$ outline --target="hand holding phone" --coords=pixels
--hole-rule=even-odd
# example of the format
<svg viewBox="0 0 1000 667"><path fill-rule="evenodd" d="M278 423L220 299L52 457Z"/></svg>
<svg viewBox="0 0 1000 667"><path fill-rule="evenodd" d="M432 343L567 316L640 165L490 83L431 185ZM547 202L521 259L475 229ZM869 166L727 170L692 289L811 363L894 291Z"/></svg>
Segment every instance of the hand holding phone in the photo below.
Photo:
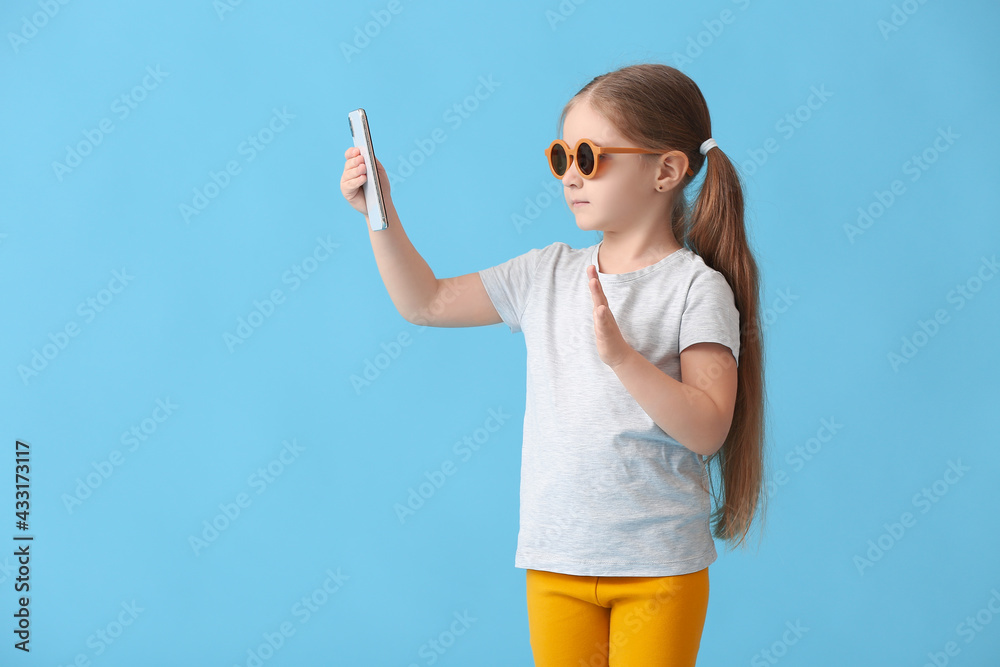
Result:
<svg viewBox="0 0 1000 667"><path fill-rule="evenodd" d="M353 200L358 188L346 185L351 181L363 179L362 186L367 215L372 231L385 230L389 226L382 194L382 180L377 165L366 114L362 107L348 113L350 126L355 146L359 150L365 166L365 173L352 179L347 178L347 166L342 181L342 191L349 201Z"/></svg>

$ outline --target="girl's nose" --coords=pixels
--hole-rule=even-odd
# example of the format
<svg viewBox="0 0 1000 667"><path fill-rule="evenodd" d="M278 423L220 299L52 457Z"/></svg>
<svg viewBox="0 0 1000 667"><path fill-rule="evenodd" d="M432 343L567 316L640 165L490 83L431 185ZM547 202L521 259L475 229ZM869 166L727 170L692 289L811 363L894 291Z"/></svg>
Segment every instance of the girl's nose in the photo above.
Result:
<svg viewBox="0 0 1000 667"><path fill-rule="evenodd" d="M573 184L579 185L582 181L582 177L576 168L576 160L570 157L568 166L562 178L563 185L566 186Z"/></svg>

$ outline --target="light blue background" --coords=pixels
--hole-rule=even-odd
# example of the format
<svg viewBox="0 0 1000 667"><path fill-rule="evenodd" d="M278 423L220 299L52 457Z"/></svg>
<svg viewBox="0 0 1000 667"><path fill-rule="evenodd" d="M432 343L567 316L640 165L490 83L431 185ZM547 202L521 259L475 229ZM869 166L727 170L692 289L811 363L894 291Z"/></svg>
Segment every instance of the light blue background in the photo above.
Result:
<svg viewBox="0 0 1000 667"><path fill-rule="evenodd" d="M745 170L748 230L762 274L771 479L776 479L760 551L725 552L711 568L711 595L699 665L923 665L955 641L951 665L994 665L1000 649L1000 578L997 521L1000 280L975 281L984 261L1000 251L997 221L998 8L989 2L591 2L421 3L335 3L246 1L222 13L208 0L180 2L69 2L10 0L0 10L2 89L0 415L0 508L6 518L0 561L0 664L69 665L81 655L93 665L242 665L286 621L295 629L265 665L430 665L429 644L465 611L476 621L434 660L437 665L531 665L523 570L514 568L525 357L523 341L503 325L474 329L419 329L397 314L377 271L364 222L338 191L351 109L367 109L378 157L392 173L439 127L447 137L391 190L408 235L439 278L472 272L559 240L581 248L598 240L578 228L562 201L543 197L552 178L543 158L563 104L593 76L637 61L676 64L699 84L709 103L715 140ZM31 443L31 654L13 650L14 439ZM393 508L450 459L457 471L403 524ZM232 352L223 338L276 288L285 300ZM853 242L844 230L896 180L906 189ZM252 502L197 554L189 542L243 492ZM232 159L241 171L186 223L180 211ZM59 176L53 166L106 119L114 126L76 168ZM37 375L22 379L19 371L72 321L80 329ZM251 162L240 144L267 127L276 108L295 116ZM319 238L340 245L295 289L282 277L316 250ZM132 452L120 437L154 416L158 398L179 406ZM323 586L328 570L348 577L305 621L294 605ZM287 439L303 448L263 489L250 477L278 457ZM969 469L931 505L913 502L957 461ZM125 118L114 102L142 84L148 68L166 73ZM491 409L510 416L464 461L454 443L483 435ZM500 84L457 123L447 111L474 94L482 77ZM376 12L392 19L352 55L343 53ZM916 355L895 369L888 360L907 338L920 344ZM906 162L926 151L935 161L913 181ZM371 362L381 366L373 382L357 391L351 381ZM101 483L76 506L65 502L88 477ZM78 303L114 296L90 322ZM101 293L121 270L133 277L118 294ZM948 319L928 338L918 334L940 308ZM94 472L118 450L124 462L105 478ZM960 307L949 295L960 284L979 291ZM897 539L887 530L906 511L915 519ZM880 538L885 548L869 568L857 564ZM990 622L971 634L958 626L978 613ZM123 606L143 609L124 629L116 626ZM798 111L802 121L790 135L778 121ZM883 35L895 9L908 20ZM794 454L819 435L809 461ZM805 108L814 87L831 95ZM933 142L948 127L957 138L949 144ZM840 425L827 439L823 420Z"/></svg>

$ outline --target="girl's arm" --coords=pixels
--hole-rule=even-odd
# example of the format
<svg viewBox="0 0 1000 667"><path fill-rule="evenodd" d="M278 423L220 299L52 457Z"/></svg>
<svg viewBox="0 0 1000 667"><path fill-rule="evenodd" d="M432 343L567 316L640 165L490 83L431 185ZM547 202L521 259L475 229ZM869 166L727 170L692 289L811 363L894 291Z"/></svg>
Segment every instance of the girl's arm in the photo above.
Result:
<svg viewBox="0 0 1000 667"><path fill-rule="evenodd" d="M481 279L477 273L439 280L406 235L390 195L388 175L376 157L376 163L383 189L383 196L388 222L387 228L374 232L369 225L362 187L366 177L364 163L358 148L352 147L345 151L346 160L341 185L344 196L353 207L364 215L377 266L390 297L398 312L409 322L420 325L448 327L473 326L494 324L502 321L487 293Z"/></svg>
<svg viewBox="0 0 1000 667"><path fill-rule="evenodd" d="M430 267L414 247L405 232L391 198L385 192L383 197L388 225L386 229L373 231L366 220L370 240L378 269L390 297L398 311L406 320L412 322L419 312L426 309L438 291L438 281ZM382 183L388 183L388 176L382 176Z"/></svg>

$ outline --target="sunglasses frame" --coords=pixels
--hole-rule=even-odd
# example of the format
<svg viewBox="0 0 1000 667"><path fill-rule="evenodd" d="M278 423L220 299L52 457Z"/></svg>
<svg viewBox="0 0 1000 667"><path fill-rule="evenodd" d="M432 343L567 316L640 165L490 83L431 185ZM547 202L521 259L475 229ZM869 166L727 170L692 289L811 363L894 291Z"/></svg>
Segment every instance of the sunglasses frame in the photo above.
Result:
<svg viewBox="0 0 1000 667"><path fill-rule="evenodd" d="M575 147L571 147L563 139L555 139L544 151L551 171L556 178L561 180L565 174L559 175L555 170L552 159L552 152L557 145L562 147L567 156L567 171L576 159L579 148L584 144L588 144L594 155L594 168L590 174L584 174L578 166L577 170L583 178L590 179L594 178L598 171L600 155L606 153L657 154L663 151L652 150L630 147L603 147L598 145L592 140L585 138L581 138ZM686 170L689 176L695 176L690 167Z"/></svg>

